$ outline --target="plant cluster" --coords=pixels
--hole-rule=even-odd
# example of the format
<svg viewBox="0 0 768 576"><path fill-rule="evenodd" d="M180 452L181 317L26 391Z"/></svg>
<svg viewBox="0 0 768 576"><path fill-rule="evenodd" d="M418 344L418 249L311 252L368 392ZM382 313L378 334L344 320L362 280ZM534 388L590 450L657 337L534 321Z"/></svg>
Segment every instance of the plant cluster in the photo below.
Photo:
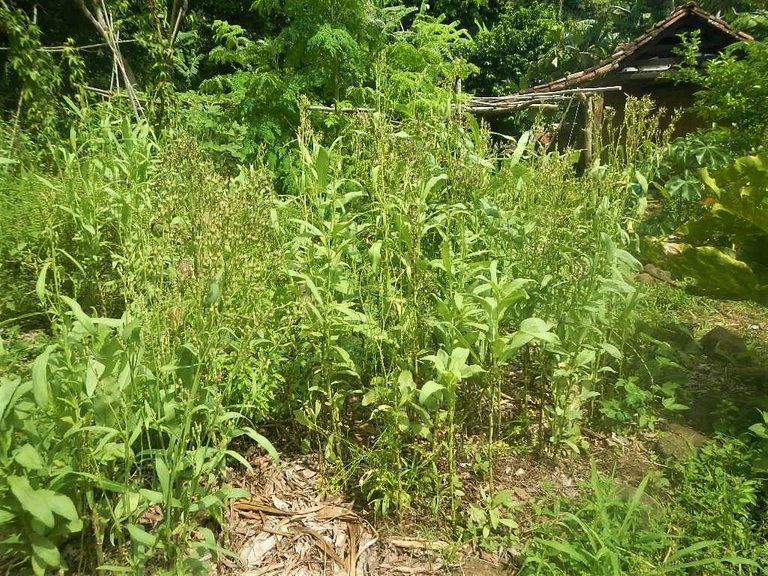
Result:
<svg viewBox="0 0 768 576"><path fill-rule="evenodd" d="M680 54L683 60L674 74L675 80L703 86L697 93L695 107L697 113L705 119L722 127L731 149L738 153L752 152L762 147L768 127L768 100L760 87L768 69L768 43L764 40L738 42L727 47L720 56L702 63L698 54L699 38L695 35L684 37Z"/></svg>
<svg viewBox="0 0 768 576"><path fill-rule="evenodd" d="M186 573L204 572L212 554L222 553L220 536L204 525L217 526L227 499L248 494L221 484L221 471L227 462L248 463L228 446L235 437L246 437L272 451L271 445L249 425L249 419L264 413L274 386L265 356L246 356L246 348L257 347L262 293L252 284L270 270L267 198L259 194L269 189L256 173L246 173L230 182L208 176L213 171L198 157L184 155L189 168L179 176L165 172L154 137L146 124L133 125L105 110L95 116L89 131L73 133L70 142L56 148L56 173L24 198L26 207L47 215L49 220L32 247L20 250L39 273L31 289L49 323L49 343L28 369L23 363L3 363L0 390L0 433L2 437L0 512L3 570L25 565L39 574L65 567L86 573L101 569L141 573L160 562ZM225 305L230 291L249 294L235 310ZM64 560L59 550L78 549L75 559ZM232 226L241 232L253 226L251 235L235 236ZM248 332L236 332L249 317ZM227 202L222 202L220 185L227 189Z"/></svg>
<svg viewBox="0 0 768 576"><path fill-rule="evenodd" d="M646 242L648 254L657 261L662 262L682 276L692 277L695 281L694 288L702 293L737 300L749 299L763 304L767 303L765 270L767 264L763 250L768 228L768 157L765 153L736 159L733 163L710 174L705 167L700 175L707 191L706 209L676 230L673 238L666 239L648 238Z"/></svg>
<svg viewBox="0 0 768 576"><path fill-rule="evenodd" d="M3 494L4 526L13 533L11 563L33 554L37 572L60 566L57 548L76 539L102 543L81 559L80 570L122 564L141 571L149 562L180 563L191 570L223 543L215 532L199 532L201 518L219 519L222 502L234 494L217 480L226 462L249 465L229 444L241 435L270 448L252 424L287 418L301 440L291 448L317 450L343 483L355 485L381 515L416 506L483 531L479 510L464 518L459 456L469 435L480 437L492 529L506 525L499 516L493 466L498 450L517 438L550 455L587 448L579 426L598 418L597 402L613 397L623 370L630 316L639 296L628 277L639 266L627 251L626 216L632 203L613 170L578 180L566 159L554 154L536 158L524 137L507 158L495 158L487 133L472 120L452 121L439 114L393 124L383 113L357 118L332 142L314 130L305 114L292 165L279 186L289 192L278 196L267 156L233 176L221 176L189 135L171 123L165 139L158 142L146 123L133 124L104 106L85 113L69 141L55 148L52 175L17 178L35 183L23 201L48 215L33 246L22 250L28 266L13 273L37 279L26 284L50 323L50 343L27 372L23 366L4 368L3 465L11 482ZM503 398L515 398L514 413L505 411Z"/></svg>
<svg viewBox="0 0 768 576"><path fill-rule="evenodd" d="M765 542L751 540L765 529L755 515L759 515L754 484L737 473L726 471L728 455L735 446L709 444L699 456L677 467L680 477L669 498L661 499L650 497L649 486L664 485L665 479L646 475L635 489L622 486L616 479L602 475L593 467L590 480L583 485L580 502L560 501L541 512L548 520L542 531L545 536L536 538L530 543L520 574L586 574L619 576L623 574L764 574Z"/></svg>

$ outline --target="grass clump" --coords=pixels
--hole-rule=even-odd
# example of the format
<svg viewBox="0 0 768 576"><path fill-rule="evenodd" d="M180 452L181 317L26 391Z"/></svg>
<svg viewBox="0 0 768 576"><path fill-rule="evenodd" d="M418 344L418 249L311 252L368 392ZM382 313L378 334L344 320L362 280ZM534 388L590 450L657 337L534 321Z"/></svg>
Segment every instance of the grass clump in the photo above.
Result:
<svg viewBox="0 0 768 576"><path fill-rule="evenodd" d="M584 574L607 575L636 574L764 574L765 540L753 540L761 529L754 525L745 530L743 523L757 513L754 485L743 477L728 474L711 456L727 448L710 444L698 455L677 468L682 473L666 496L660 488L667 482L648 474L636 488L629 490L615 479L598 472L593 465L590 481L584 484L577 501L559 500L553 508L544 510L545 523L537 537L528 544L520 574ZM723 485L705 477L712 474L722 479L727 475L732 483L722 492ZM656 498L651 498L649 490L654 484Z"/></svg>

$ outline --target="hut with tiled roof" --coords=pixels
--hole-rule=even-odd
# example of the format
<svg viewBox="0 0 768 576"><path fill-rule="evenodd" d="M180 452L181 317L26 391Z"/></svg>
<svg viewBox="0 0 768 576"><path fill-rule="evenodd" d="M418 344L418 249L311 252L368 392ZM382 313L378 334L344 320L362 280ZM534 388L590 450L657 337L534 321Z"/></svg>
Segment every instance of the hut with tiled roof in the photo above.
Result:
<svg viewBox="0 0 768 576"><path fill-rule="evenodd" d="M749 35L734 29L723 20L701 10L695 3L691 2L676 9L665 19L657 23L645 33L631 42L619 46L612 56L591 67L562 78L521 91L519 95L555 91L576 88L620 85L625 92L639 94L651 93L661 85L669 85L671 81L661 79L659 75L670 70L681 58L673 53L681 44L680 35L685 33L700 32L702 58L711 58L733 43L753 39Z"/></svg>
<svg viewBox="0 0 768 576"><path fill-rule="evenodd" d="M467 109L489 114L509 112L533 104L541 104L551 100L556 101L590 93L600 95L589 104L595 107L594 113L599 116L603 104L615 108L619 121L622 117L627 96L639 97L649 95L658 106L671 110L686 110L693 102L697 86L676 83L667 75L681 59L674 51L681 46L681 34L698 31L700 40L700 56L702 61L714 57L732 43L751 40L752 36L736 30L723 20L701 9L692 1L678 8L633 41L620 45L610 57L586 69L556 80L529 88L507 97L495 98L474 98ZM688 132L697 127L697 120L693 114L683 114L678 124L678 133Z"/></svg>

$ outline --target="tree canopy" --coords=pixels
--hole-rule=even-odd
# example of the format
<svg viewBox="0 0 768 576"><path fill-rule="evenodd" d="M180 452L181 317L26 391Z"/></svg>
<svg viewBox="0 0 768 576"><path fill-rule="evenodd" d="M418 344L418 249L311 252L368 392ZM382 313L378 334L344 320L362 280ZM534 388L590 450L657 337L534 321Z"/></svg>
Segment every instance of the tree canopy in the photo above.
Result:
<svg viewBox="0 0 768 576"><path fill-rule="evenodd" d="M68 0L62 1L0 0L0 107L6 117L14 117L37 133L63 131L69 123L67 100L94 98L117 87L126 88L135 106L149 105L156 123L161 123L171 99L193 102L200 113L192 120L202 126L214 126L238 162L253 155L260 146L280 143L298 122L298 101L302 97L319 104L342 103L358 106L371 106L381 89L401 100L395 106L408 110L421 95L452 88L462 78L465 91L498 96L581 69L610 54L617 44L635 36L673 7L670 1L540 0L532 3L515 0L406 0L401 4L385 0L260 0L250 3L204 0ZM766 1L704 0L701 5L759 36L766 28Z"/></svg>

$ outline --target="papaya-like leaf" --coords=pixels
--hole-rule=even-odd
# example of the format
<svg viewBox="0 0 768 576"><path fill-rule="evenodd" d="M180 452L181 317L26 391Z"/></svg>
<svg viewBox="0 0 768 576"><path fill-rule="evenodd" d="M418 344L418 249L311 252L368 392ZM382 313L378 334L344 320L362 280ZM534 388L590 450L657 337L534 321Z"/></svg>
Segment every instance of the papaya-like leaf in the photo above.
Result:
<svg viewBox="0 0 768 576"><path fill-rule="evenodd" d="M697 247L683 242L667 242L657 240L652 248L657 260L678 275L694 278L696 291L717 298L739 300L750 299L768 305L768 291L761 284L750 266L719 249L711 246L703 246Z"/></svg>

